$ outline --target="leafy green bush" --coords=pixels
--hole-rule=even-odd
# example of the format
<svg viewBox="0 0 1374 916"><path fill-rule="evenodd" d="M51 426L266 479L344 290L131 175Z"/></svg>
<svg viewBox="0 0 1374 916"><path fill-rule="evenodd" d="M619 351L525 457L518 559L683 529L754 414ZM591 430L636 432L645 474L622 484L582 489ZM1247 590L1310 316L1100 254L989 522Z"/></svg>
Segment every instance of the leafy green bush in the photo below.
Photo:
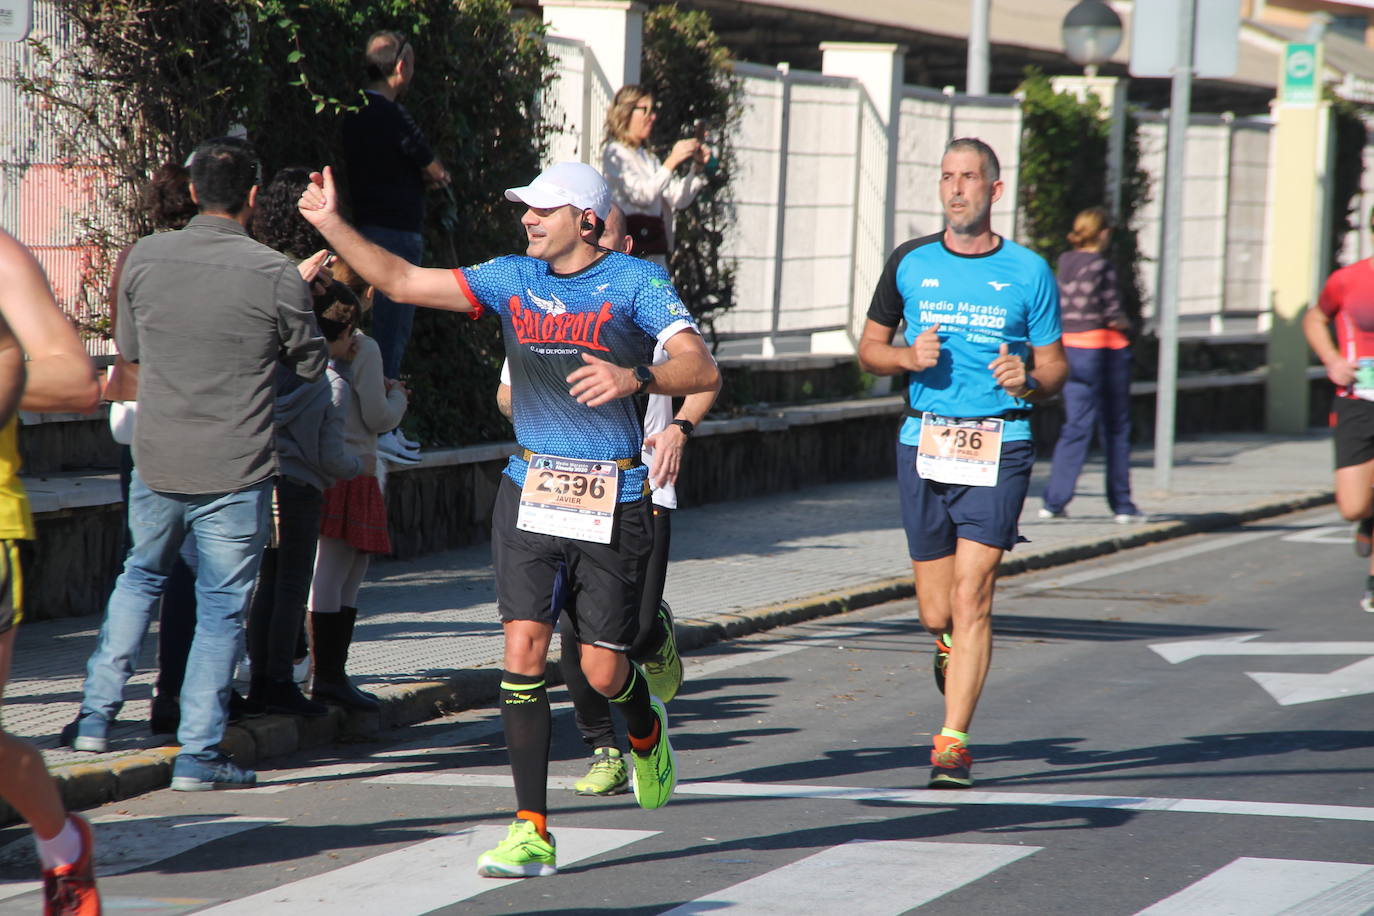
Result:
<svg viewBox="0 0 1374 916"><path fill-rule="evenodd" d="M1020 232L1028 247L1042 255L1052 266L1070 246L1066 237L1079 210L1104 205L1109 125L1100 100L1091 95L1085 103L1069 93L1055 91L1048 77L1032 67L1021 85L1023 122L1019 183ZM1135 214L1150 198L1150 178L1139 166L1140 153L1136 118L1128 116L1123 167L1121 211L1113 235L1110 254L1117 267L1124 304L1133 318L1139 320L1142 296L1139 272L1142 262L1134 222Z"/></svg>
<svg viewBox="0 0 1374 916"><path fill-rule="evenodd" d="M426 232L426 265L447 267L470 264L525 250L518 208L504 199L504 188L526 184L538 173L549 131L538 115L537 98L552 80L552 59L543 45L543 24L525 17L513 18L509 0L422 0L316 0L310 4L278 3L262 5L254 34L261 59L288 62L293 69L288 78L267 83L255 108L265 116L262 126L252 132L265 158L276 166L298 163L303 146L314 148L315 162L333 162L347 184L338 135L343 113L358 103L364 78L360 52L368 35L378 29L393 29L407 35L416 52L417 78L404 102L453 178L449 191L430 194ZM465 316L419 308L402 368L413 393L405 427L428 445L458 445L511 438L510 426L495 408L494 396L503 352L499 322L489 317L475 323ZM331 36L322 44L309 36Z"/></svg>
<svg viewBox="0 0 1374 916"><path fill-rule="evenodd" d="M716 319L735 305L735 265L722 255L723 238L735 215L731 179L736 160L732 141L743 113L743 87L731 69L729 51L720 43L705 12L680 10L674 3L653 8L644 19L642 81L660 107L652 149L662 159L676 140L692 136L695 122L702 119L707 125L707 142L717 159L717 167L692 206L677 212L675 250L670 264L675 286L703 329L710 335Z"/></svg>
<svg viewBox="0 0 1374 916"><path fill-rule="evenodd" d="M86 243L104 253L86 278L89 300L102 302L114 252L149 230L136 193L154 169L165 161L183 161L200 141L242 126L262 156L267 174L282 166L335 164L344 179L339 129L342 116L361 102L363 44L372 31L392 28L408 35L417 52L418 80L405 102L453 177L452 194L432 196L427 230L427 264L457 266L524 249L517 210L503 198L503 189L528 182L538 170L548 133L538 114L537 96L553 77L539 22L514 16L506 0L60 0L53 0L57 13L74 26L71 48L61 60L54 45L30 41L43 63L37 73L23 74L22 85L41 102L64 161L97 167L114 214L88 220ZM408 425L430 444L459 444L509 436L509 427L494 407L493 397L502 350L497 323L420 309L405 364L414 394Z"/></svg>
<svg viewBox="0 0 1374 916"><path fill-rule="evenodd" d="M1368 135L1367 128L1360 114L1368 108L1333 96L1328 88L1327 97L1332 103L1332 132L1331 141L1334 151L1334 165L1332 173L1332 204L1329 211L1331 243L1327 272L1333 271L1341 266L1340 258L1347 233L1359 230L1368 215L1355 212L1363 178L1363 157Z"/></svg>

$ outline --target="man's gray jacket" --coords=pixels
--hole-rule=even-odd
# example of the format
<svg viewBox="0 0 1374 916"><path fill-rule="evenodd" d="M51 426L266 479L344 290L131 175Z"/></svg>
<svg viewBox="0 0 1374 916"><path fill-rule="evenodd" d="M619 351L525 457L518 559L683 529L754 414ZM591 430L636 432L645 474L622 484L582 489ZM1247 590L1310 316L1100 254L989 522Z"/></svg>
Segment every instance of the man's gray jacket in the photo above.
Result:
<svg viewBox="0 0 1374 916"><path fill-rule="evenodd" d="M136 471L152 491L194 495L234 492L252 486L277 473L273 441L275 364L282 360L307 382L317 380L325 371L328 349L313 317L308 290L293 261L252 239L235 219L199 214L182 230L157 234L137 241L125 262L118 290L117 344L123 357L140 364L139 404L134 446Z"/></svg>

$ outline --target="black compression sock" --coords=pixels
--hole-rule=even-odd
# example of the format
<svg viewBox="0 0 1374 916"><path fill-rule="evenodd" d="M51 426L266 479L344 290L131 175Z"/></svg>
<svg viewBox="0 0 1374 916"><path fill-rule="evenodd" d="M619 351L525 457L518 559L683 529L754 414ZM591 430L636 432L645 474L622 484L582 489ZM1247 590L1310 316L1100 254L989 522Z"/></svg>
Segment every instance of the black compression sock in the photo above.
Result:
<svg viewBox="0 0 1374 916"><path fill-rule="evenodd" d="M502 676L500 697L501 712L516 794L517 808L542 814L547 813L547 779L551 732L551 715L545 682L541 677L517 674L507 671Z"/></svg>
<svg viewBox="0 0 1374 916"><path fill-rule="evenodd" d="M628 735L632 738L651 738L657 725L657 718L653 712L647 683L637 667L631 664L629 677L619 693L611 701L619 705L625 717Z"/></svg>

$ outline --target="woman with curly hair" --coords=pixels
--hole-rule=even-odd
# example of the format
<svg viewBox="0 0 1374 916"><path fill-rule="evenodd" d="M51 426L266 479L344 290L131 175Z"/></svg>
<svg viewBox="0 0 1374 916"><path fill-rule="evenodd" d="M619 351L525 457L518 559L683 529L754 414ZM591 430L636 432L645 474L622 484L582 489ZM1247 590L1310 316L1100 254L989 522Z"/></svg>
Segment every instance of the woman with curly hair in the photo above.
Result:
<svg viewBox="0 0 1374 916"><path fill-rule="evenodd" d="M299 167L286 167L277 171L269 183L259 193L250 229L254 238L271 248L289 256L298 262L327 247L325 241L313 227L300 216L297 204L301 194L310 182L310 169Z"/></svg>

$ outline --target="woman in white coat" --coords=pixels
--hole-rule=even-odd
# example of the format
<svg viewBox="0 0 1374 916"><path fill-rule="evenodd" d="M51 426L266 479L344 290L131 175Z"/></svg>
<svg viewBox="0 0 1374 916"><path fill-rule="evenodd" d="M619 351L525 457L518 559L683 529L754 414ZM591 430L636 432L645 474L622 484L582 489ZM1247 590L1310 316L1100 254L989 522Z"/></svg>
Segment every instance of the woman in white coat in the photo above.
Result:
<svg viewBox="0 0 1374 916"><path fill-rule="evenodd" d="M674 212L688 207L707 183L704 167L710 157L710 150L699 139L684 139L676 142L662 163L647 147L656 117L653 97L643 87L631 84L623 87L616 93L607 115L605 140L602 151L602 172L610 187L613 199L626 214L636 255L647 257L664 266L672 249ZM687 174L678 174L679 167L689 161L693 164Z"/></svg>

